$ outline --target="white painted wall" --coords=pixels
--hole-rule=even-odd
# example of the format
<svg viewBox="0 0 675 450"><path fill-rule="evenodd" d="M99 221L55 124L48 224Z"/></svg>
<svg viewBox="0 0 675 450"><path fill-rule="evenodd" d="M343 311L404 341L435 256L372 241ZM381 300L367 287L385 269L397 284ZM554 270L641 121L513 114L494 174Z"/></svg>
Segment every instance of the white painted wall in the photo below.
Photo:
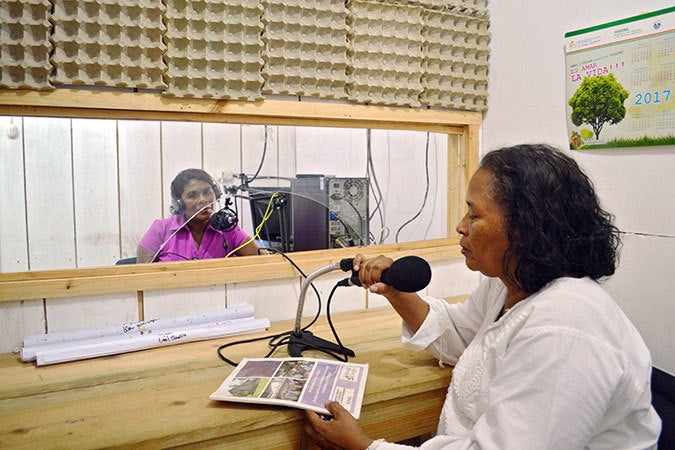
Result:
<svg viewBox="0 0 675 450"><path fill-rule="evenodd" d="M673 6L672 0L568 0L563 2L555 0L501 0L489 2L492 35L488 97L489 110L484 117L481 146L482 152L505 145L527 142L544 142L567 149L564 48L563 36L567 32ZM675 375L675 243L675 146L662 147L574 152L573 154L593 179L605 208L616 215L616 225L625 233L620 265L617 272L605 285L640 331L652 353L654 366Z"/></svg>

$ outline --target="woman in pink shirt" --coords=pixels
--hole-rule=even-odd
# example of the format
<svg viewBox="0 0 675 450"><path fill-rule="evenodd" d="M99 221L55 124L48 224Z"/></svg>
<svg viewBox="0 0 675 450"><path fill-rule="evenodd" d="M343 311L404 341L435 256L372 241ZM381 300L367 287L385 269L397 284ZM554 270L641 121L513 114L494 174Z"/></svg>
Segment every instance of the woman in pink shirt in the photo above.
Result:
<svg viewBox="0 0 675 450"><path fill-rule="evenodd" d="M239 256L258 255L258 245L236 223L236 219L215 228L209 223L218 201L222 194L221 189L209 174L200 169L187 169L180 172L171 183L172 204L171 208L172 216L168 218L155 220L140 241L137 250L137 262L141 263L216 258L223 258L230 254Z"/></svg>

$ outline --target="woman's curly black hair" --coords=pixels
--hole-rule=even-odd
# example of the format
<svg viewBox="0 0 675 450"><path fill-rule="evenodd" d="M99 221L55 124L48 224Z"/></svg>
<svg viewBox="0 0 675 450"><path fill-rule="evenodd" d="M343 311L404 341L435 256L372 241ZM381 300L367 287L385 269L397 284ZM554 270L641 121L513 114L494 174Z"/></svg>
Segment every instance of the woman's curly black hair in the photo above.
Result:
<svg viewBox="0 0 675 450"><path fill-rule="evenodd" d="M618 254L621 243L618 230L613 224L613 216L601 208L592 183L574 160L559 150L544 144L533 144L501 148L485 155L479 167L489 171L494 177L493 200L500 205L505 217L509 244L503 260L505 271L512 282L528 293L537 292L549 282L562 276L582 277L587 276L595 280L612 275L618 262ZM515 264L515 273L505 270Z"/></svg>

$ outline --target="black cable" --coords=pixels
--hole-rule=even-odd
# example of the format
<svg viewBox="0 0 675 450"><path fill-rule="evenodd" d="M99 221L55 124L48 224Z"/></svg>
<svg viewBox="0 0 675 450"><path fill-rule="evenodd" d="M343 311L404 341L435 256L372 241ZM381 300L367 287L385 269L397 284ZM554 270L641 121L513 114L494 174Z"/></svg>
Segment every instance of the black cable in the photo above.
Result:
<svg viewBox="0 0 675 450"><path fill-rule="evenodd" d="M266 155L268 142L268 127L266 124L264 127L264 138L263 151L261 156L259 165L257 169L252 178L249 178L247 174L241 173L238 176L240 180L240 184L237 186L232 186L223 190L229 191L236 197L236 193L240 191L248 190L248 184L252 182L257 179L266 159ZM269 179L274 177L265 176L260 178ZM277 177L280 178L285 178L283 177Z"/></svg>
<svg viewBox="0 0 675 450"><path fill-rule="evenodd" d="M247 184L253 182L258 176L261 170L265 160L268 142L268 127L266 124L264 127L264 138L263 153L261 157L259 166L258 166L257 170L251 179L246 180Z"/></svg>
<svg viewBox="0 0 675 450"><path fill-rule="evenodd" d="M383 200L383 197L375 171L372 158L371 133L371 129L367 129L367 166L368 180L372 190L372 186L374 182L377 194L372 196L376 199L376 205L369 217L369 222L373 218L376 212L377 212L380 218L380 226L384 228L384 221L383 212L381 208L381 204Z"/></svg>
<svg viewBox="0 0 675 450"><path fill-rule="evenodd" d="M176 256L185 260L189 260L191 259L184 256L174 252L170 252L166 251L168 252L164 252L158 255L157 258L167 255L172 255Z"/></svg>
<svg viewBox="0 0 675 450"><path fill-rule="evenodd" d="M363 245L368 245L368 241L366 237L365 241L361 233L357 232L353 227L344 222L340 216L337 217L338 220L349 234L345 235L351 238L355 235L357 236L362 246ZM334 200L339 200L345 202L350 205L357 215L358 217L359 227L362 231L362 226L364 221L363 217L358 210L354 204L343 196L338 194L332 194L331 197ZM353 247L353 241L349 240L351 241Z"/></svg>
<svg viewBox="0 0 675 450"><path fill-rule="evenodd" d="M330 306L332 302L333 295L336 289L341 286L339 282L334 285L331 291L327 300L326 313L328 323L331 330L338 346L341 351L344 347L336 331L331 318L330 311ZM330 354L337 359L345 362L349 361L347 355L341 352L342 358L338 357L338 356L328 352L325 352Z"/></svg>
<svg viewBox="0 0 675 450"><path fill-rule="evenodd" d="M425 153L425 161L426 183L426 187L423 202L418 212L410 219L402 225L397 231L395 238L395 242L398 243L399 234L405 226L406 226L416 219L422 212L426 204L428 196L430 184L429 179L429 142L430 134L431 133L427 132L426 140Z"/></svg>
<svg viewBox="0 0 675 450"><path fill-rule="evenodd" d="M307 278L307 276L294 261L283 252L273 248L266 248L264 247L260 250L269 251L280 255L284 258L305 278ZM301 328L304 330L308 328L315 323L320 315L321 305L321 297L318 291L313 283L310 283L310 286L314 291L317 297L318 304L317 309L317 313L309 324Z"/></svg>
<svg viewBox="0 0 675 450"><path fill-rule="evenodd" d="M261 337L235 341L221 345L217 349L217 353L220 359L231 365L236 366L239 364L231 360L222 353L224 349L232 346L269 339L268 345L272 348L263 358L271 356L279 346L288 344L289 337L292 331L288 331L280 333ZM306 279L307 276L292 259L282 252L273 248L259 248L258 251L268 251L279 254L283 257ZM319 293L313 283L309 283L316 294L318 302L318 306L316 315L309 324L302 328L303 332L317 321L321 310L321 298Z"/></svg>
<svg viewBox="0 0 675 450"><path fill-rule="evenodd" d="M273 342L280 337L290 335L291 331L287 331L287 332L255 338L240 340L233 342L227 343L222 345L217 348L217 353L220 359L226 362L231 365L236 367L239 363L233 361L223 355L222 351L226 348L231 346L254 342L268 339L271 341L267 344L272 348L264 357L266 358L273 354L279 346L287 343L287 341Z"/></svg>

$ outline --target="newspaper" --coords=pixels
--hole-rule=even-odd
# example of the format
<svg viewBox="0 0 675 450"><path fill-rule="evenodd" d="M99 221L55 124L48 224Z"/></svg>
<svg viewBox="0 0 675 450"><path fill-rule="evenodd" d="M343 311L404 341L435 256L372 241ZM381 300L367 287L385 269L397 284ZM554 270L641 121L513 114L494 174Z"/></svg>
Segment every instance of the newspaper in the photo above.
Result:
<svg viewBox="0 0 675 450"><path fill-rule="evenodd" d="M357 419L359 418L368 370L368 364L360 364L309 358L244 358L235 369L209 398L215 400L265 404L282 405L309 410L324 414L330 414L325 407L326 400L336 400Z"/></svg>

